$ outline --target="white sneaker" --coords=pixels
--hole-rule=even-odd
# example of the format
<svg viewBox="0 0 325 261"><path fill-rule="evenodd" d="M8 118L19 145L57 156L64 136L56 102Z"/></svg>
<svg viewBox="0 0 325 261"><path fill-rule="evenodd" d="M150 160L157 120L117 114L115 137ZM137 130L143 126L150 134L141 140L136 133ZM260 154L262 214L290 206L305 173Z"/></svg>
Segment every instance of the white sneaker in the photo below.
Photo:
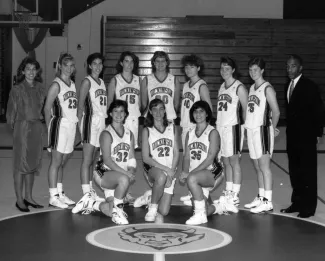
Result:
<svg viewBox="0 0 325 261"><path fill-rule="evenodd" d="M126 204L134 204L135 200L135 198L129 193L127 193L123 200L123 203Z"/></svg>
<svg viewBox="0 0 325 261"><path fill-rule="evenodd" d="M229 203L236 206L237 207L239 206L240 202L238 195L238 193L231 191L230 192L228 195L227 199Z"/></svg>
<svg viewBox="0 0 325 261"><path fill-rule="evenodd" d="M228 212L237 213L239 212L238 208L234 205L228 202L229 201L225 198L221 198L221 199L213 201L213 205L217 208L216 209L215 213L222 214L228 214Z"/></svg>
<svg viewBox="0 0 325 261"><path fill-rule="evenodd" d="M190 201L192 197L193 196L189 193L188 195L180 197L180 201L184 201L182 202L186 201Z"/></svg>
<svg viewBox="0 0 325 261"><path fill-rule="evenodd" d="M117 224L120 225L124 225L129 224L128 220L127 219L127 215L124 211L122 207L114 206L112 213L112 221Z"/></svg>
<svg viewBox="0 0 325 261"><path fill-rule="evenodd" d="M94 200L100 202L105 202L105 198L99 197L97 194L95 189L91 188L90 191L91 195L93 199Z"/></svg>
<svg viewBox="0 0 325 261"><path fill-rule="evenodd" d="M147 214L145 216L145 221L150 222L156 221L155 220L155 219L157 215L157 207L153 207L152 204L150 204L148 210Z"/></svg>
<svg viewBox="0 0 325 261"><path fill-rule="evenodd" d="M49 206L56 207L64 209L68 208L68 205L64 203L60 200L59 194L54 195L56 196L50 197L49 202Z"/></svg>
<svg viewBox="0 0 325 261"><path fill-rule="evenodd" d="M66 196L64 192L60 193L59 192L59 197L62 202L68 205L72 205L76 204L75 202Z"/></svg>
<svg viewBox="0 0 325 261"><path fill-rule="evenodd" d="M183 201L183 204L187 206L192 206L192 201L190 200L185 200L187 201Z"/></svg>
<svg viewBox="0 0 325 261"><path fill-rule="evenodd" d="M260 205L254 208L251 208L250 211L252 213L256 213L254 214L268 212L273 211L273 205L271 201L269 201L265 198L263 198L263 200Z"/></svg>
<svg viewBox="0 0 325 261"><path fill-rule="evenodd" d="M203 210L194 210L194 213L192 217L186 221L186 224L189 225L198 225L202 224L207 223L207 216L205 211Z"/></svg>
<svg viewBox="0 0 325 261"><path fill-rule="evenodd" d="M245 208L249 209L254 208L260 205L263 199L263 198L258 195L258 196L254 198L254 200L250 203L244 205Z"/></svg>
<svg viewBox="0 0 325 261"><path fill-rule="evenodd" d="M141 207L145 205L147 205L151 202L151 198L152 190L149 190L147 191L141 196L136 199L135 200L133 204L133 207L138 208L136 207Z"/></svg>
<svg viewBox="0 0 325 261"><path fill-rule="evenodd" d="M224 199L228 198L229 194L231 191L225 190L223 190L221 195L219 199L220 200L226 200Z"/></svg>
<svg viewBox="0 0 325 261"><path fill-rule="evenodd" d="M82 214L90 214L93 210L93 205L95 202L94 198L93 200L93 194L92 196L91 192L87 192L89 193L85 193L81 199L80 199L76 205L72 210L72 213L76 214L82 211Z"/></svg>
<svg viewBox="0 0 325 261"><path fill-rule="evenodd" d="M157 224L163 224L164 222L164 217L165 216L161 215L158 211L154 222Z"/></svg>

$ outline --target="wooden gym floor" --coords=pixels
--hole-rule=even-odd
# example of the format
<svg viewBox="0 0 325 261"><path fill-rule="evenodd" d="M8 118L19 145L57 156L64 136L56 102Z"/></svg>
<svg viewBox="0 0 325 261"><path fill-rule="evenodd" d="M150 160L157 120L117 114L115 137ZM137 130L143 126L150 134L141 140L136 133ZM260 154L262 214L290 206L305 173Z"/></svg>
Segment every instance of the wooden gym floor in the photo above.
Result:
<svg viewBox="0 0 325 261"><path fill-rule="evenodd" d="M297 214L283 215L279 213L280 209L289 205L291 192L289 177L287 173L287 158L285 152L285 129L281 127L281 134L276 140L272 168L274 178L273 201L275 209L273 214L252 215L241 207L238 214L210 217L207 224L195 227L183 225L192 213L190 207L182 206L179 197L186 194L186 188L177 182L171 211L162 224L144 223L145 208L135 209L131 206L126 207L130 222L130 226L116 226L110 219L99 213L88 215L72 214L70 210L58 210L47 208L48 199L47 171L50 159L44 150L42 170L40 176L35 178L34 199L46 208L39 211L32 209L29 214L23 214L16 209L12 175L12 135L7 125L1 123L0 159L0 260L35 260L105 260L109 259L124 260L128 259L139 260L171 261L181 260L194 261L200 258L224 260L304 260L319 261L324 260L325 252L323 245L325 241L325 178L323 174L325 169L324 139L319 145L318 166L318 191L319 199L316 215L308 219L295 218ZM81 151L77 150L72 155L67 165L63 184L66 194L77 202L82 195L79 174L81 159ZM257 191L257 185L254 171L246 147L242 156L243 181L240 196L241 206L253 199ZM131 188L132 195L140 196L148 187L139 167L136 182ZM219 198L224 183L211 194L213 199ZM141 154L137 151L138 167L140 163Z"/></svg>

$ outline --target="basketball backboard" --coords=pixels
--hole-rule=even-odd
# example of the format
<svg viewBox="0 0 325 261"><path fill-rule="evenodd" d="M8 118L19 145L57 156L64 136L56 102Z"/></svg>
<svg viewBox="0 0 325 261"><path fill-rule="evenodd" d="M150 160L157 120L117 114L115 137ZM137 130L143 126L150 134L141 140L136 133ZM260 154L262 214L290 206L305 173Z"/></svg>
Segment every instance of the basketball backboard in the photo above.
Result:
<svg viewBox="0 0 325 261"><path fill-rule="evenodd" d="M62 7L62 0L0 0L3 1L8 1L7 5L9 5L11 10L11 14L5 16L0 16L0 27L19 27L23 23L27 23L30 28L52 27L63 26Z"/></svg>

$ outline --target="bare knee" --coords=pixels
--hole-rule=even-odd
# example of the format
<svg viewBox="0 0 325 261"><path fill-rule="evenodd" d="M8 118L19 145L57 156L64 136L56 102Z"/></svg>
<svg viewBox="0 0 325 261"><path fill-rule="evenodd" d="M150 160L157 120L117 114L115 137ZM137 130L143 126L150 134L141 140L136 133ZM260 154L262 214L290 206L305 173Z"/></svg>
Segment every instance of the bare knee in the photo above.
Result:
<svg viewBox="0 0 325 261"><path fill-rule="evenodd" d="M194 185L197 185L197 180L195 176L196 175L192 175L190 174L187 179L187 185L190 187Z"/></svg>
<svg viewBox="0 0 325 261"><path fill-rule="evenodd" d="M130 183L129 177L128 177L125 175L121 175L121 177L119 177L118 184L119 186L124 188L128 188Z"/></svg>
<svg viewBox="0 0 325 261"><path fill-rule="evenodd" d="M162 172L159 176L158 174L155 180L155 184L156 183L159 185L164 186L166 182L167 178L165 174L163 173Z"/></svg>

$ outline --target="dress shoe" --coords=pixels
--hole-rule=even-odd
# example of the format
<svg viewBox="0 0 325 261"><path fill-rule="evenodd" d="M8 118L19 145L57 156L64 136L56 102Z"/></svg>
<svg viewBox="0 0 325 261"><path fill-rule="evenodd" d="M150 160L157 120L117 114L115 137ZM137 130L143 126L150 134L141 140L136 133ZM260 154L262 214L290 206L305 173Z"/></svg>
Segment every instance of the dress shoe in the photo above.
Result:
<svg viewBox="0 0 325 261"><path fill-rule="evenodd" d="M313 214L315 213L309 212L300 212L297 216L297 217L302 218L308 218L315 215Z"/></svg>
<svg viewBox="0 0 325 261"><path fill-rule="evenodd" d="M292 205L287 208L283 209L280 210L281 213L290 213L299 212L299 209L296 207Z"/></svg>
<svg viewBox="0 0 325 261"><path fill-rule="evenodd" d="M16 208L20 210L22 212L30 212L30 210L26 207L27 208L22 208L18 205L17 201L15 205L16 207Z"/></svg>
<svg viewBox="0 0 325 261"><path fill-rule="evenodd" d="M24 202L27 207L30 206L37 209L44 208L44 206L38 204L34 204L30 202L25 199L24 198Z"/></svg>

